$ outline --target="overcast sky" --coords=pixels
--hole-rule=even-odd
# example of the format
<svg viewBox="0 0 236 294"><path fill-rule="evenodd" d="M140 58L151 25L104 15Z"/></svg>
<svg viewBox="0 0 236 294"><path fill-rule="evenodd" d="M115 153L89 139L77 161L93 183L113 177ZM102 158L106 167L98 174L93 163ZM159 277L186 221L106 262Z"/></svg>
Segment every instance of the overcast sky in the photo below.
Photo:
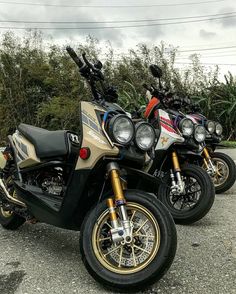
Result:
<svg viewBox="0 0 236 294"><path fill-rule="evenodd" d="M0 1L0 21L40 21L51 22L80 21L103 22L101 23L69 24L37 23L33 24L11 23L1 22L0 27L7 27L11 26L20 27L81 27L128 26L161 23L165 23L165 25L151 26L130 27L113 29L105 29L55 30L43 30L45 37L49 34L53 36L54 40L58 43L81 41L89 34L97 38L101 41L109 41L118 52L126 52L128 48L134 48L137 43L144 42L150 45L158 45L162 39L165 43L178 46L180 51L195 50L203 56L202 62L207 63L234 64L234 66L220 66L223 73L229 69L236 74L236 1L232 0L217 1L209 0L163 0L159 1L155 0L83 0L79 1L73 0L68 1L64 0L8 0ZM192 22L166 25L169 22L194 21L193 16L201 16L201 19L218 17L221 19L198 22ZM179 62L188 62L186 56L195 51L181 52L183 59L179 59ZM76 7L74 6L132 6L134 7ZM220 47L226 47L228 48L200 51L196 49L222 48ZM127 21L138 20L139 22L124 22L114 23L114 21ZM163 19L158 21L140 22L141 20L152 20ZM35 5L24 5L21 3L32 3ZM168 18L180 18L175 20L165 20ZM16 30L17 34L22 34L22 30ZM6 29L0 29L2 34ZM154 6L163 4L167 6ZM60 5L58 6L45 6L47 5ZM190 5L182 5L187 2ZM41 6L35 4L47 4ZM64 7L70 5L75 7ZM211 1L211 3L202 3Z"/></svg>

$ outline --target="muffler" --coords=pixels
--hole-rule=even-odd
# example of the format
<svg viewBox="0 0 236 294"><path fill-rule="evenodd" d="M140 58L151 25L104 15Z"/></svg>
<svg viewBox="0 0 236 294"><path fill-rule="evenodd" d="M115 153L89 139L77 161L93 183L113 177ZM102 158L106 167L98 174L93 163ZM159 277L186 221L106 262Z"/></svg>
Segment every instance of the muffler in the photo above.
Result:
<svg viewBox="0 0 236 294"><path fill-rule="evenodd" d="M1 187L6 200L17 205L20 205L22 207L26 207L25 203L24 203L21 201L11 196L8 192L2 179L0 177L0 187Z"/></svg>

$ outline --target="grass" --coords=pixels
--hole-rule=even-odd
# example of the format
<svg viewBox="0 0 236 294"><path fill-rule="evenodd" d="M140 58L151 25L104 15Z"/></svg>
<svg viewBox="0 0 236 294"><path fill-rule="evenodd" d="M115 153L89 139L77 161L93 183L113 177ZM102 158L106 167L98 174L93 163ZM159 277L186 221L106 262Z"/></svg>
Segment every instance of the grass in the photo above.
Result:
<svg viewBox="0 0 236 294"><path fill-rule="evenodd" d="M224 145L228 148L236 148L236 141L222 141L220 144Z"/></svg>

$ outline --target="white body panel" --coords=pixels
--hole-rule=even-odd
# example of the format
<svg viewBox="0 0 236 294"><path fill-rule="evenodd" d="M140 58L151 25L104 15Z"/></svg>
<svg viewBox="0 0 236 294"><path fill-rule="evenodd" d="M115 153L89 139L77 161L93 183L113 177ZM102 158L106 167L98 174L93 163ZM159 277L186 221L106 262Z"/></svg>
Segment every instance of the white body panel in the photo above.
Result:
<svg viewBox="0 0 236 294"><path fill-rule="evenodd" d="M166 150L172 145L175 143L182 143L186 140L174 130L173 125L170 118L168 113L166 111L159 109L158 112L160 120L160 129L161 131L159 139L157 144L155 148L155 150Z"/></svg>

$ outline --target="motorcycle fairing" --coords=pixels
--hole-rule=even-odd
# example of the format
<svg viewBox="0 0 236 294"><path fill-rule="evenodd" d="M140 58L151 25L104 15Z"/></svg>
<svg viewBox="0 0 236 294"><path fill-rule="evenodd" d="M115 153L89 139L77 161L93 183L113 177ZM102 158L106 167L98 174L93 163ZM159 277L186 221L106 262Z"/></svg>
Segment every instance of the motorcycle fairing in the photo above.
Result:
<svg viewBox="0 0 236 294"><path fill-rule="evenodd" d="M97 115L97 111L105 113L106 110L97 105L93 103L83 101L81 104L82 122L83 140L81 148L89 146L91 153L90 157L86 160L78 158L75 169L77 170L84 169L89 169L93 168L98 161L105 156L108 157L114 157L119 154L119 150L116 146L112 147L103 133L99 119Z"/></svg>
<svg viewBox="0 0 236 294"><path fill-rule="evenodd" d="M170 118L169 114L165 111L161 109L158 109L158 115L160 130L160 135L159 139L155 148L155 150L166 150L172 145L175 143L182 143L186 140L184 138L177 133L173 126L172 120Z"/></svg>

